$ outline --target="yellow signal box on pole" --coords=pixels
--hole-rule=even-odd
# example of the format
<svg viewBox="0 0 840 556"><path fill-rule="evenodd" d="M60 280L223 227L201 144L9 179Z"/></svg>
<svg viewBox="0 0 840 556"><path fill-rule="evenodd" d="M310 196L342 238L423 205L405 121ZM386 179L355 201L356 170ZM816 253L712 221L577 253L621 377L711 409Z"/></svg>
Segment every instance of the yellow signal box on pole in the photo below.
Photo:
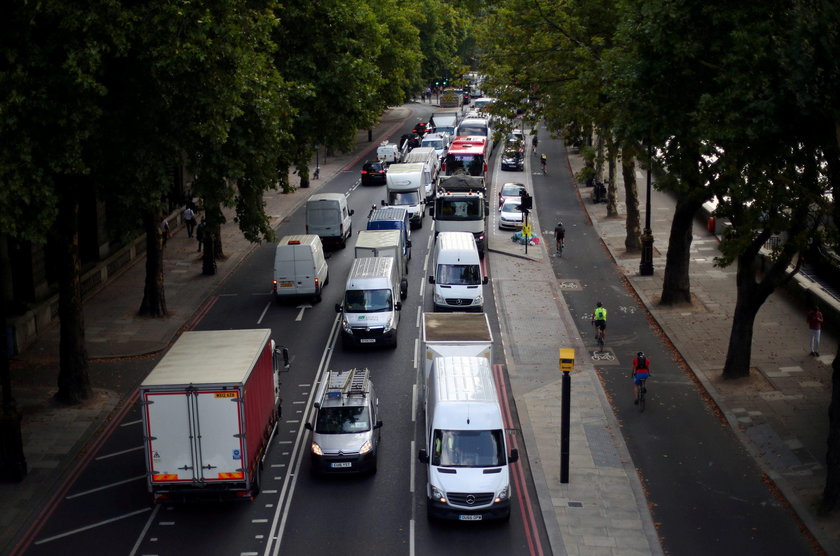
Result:
<svg viewBox="0 0 840 556"><path fill-rule="evenodd" d="M560 348L559 353L559 361L560 371L565 372L572 372L574 368L575 353L573 348Z"/></svg>

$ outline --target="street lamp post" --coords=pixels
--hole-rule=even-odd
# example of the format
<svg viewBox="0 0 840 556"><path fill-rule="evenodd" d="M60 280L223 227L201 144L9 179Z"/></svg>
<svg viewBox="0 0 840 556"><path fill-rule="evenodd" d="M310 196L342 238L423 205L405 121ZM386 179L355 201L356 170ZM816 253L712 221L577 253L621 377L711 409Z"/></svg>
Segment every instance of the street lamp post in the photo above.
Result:
<svg viewBox="0 0 840 556"><path fill-rule="evenodd" d="M646 197L645 226L641 238L641 259L639 267L640 275L645 276L653 275L653 244L654 240L651 228L651 210L652 162L652 146L649 142L648 149L648 167L646 183Z"/></svg>

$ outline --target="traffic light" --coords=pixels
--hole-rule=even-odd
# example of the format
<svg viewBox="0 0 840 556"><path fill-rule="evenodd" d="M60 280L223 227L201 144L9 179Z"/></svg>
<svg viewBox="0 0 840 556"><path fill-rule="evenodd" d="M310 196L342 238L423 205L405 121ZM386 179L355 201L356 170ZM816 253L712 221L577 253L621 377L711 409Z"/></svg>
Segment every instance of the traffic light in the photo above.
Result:
<svg viewBox="0 0 840 556"><path fill-rule="evenodd" d="M523 192L521 196L520 210L524 212L532 209L532 197L527 192Z"/></svg>

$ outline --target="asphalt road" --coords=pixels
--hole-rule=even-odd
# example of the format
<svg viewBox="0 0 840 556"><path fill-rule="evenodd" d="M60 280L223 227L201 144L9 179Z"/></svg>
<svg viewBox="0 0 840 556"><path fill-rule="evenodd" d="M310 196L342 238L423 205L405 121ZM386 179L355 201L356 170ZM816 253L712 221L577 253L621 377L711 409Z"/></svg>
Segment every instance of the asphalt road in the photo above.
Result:
<svg viewBox="0 0 840 556"><path fill-rule="evenodd" d="M411 553L520 554L529 552L526 535L540 535L546 548L545 531L528 531L516 503L509 523L448 524L428 523L425 516L425 470L415 461L423 416L415 402L420 311L432 309L426 281L432 219L427 215L422 229L413 231L413 256L409 266L409 293L402 309L398 348L346 352L335 342L337 317L334 306L340 299L353 256L352 247L330 253L330 278L321 303L274 304L270 292L273 245L260 246L243 262L208 303L210 309L195 328L201 330L269 327L279 345L288 347L293 358L290 370L282 374L283 417L264 466L261 494L252 502L153 505L146 489L138 406L132 407L50 517L27 554L85 553L128 554L325 554L371 554L406 554ZM369 367L378 392L383 427L377 475L356 477L313 477L309 472L307 419L317 378L326 369L343 369L359 366ZM322 192L348 192L354 231L363 230L369 207L384 197L384 186L355 187L364 157L323 187ZM301 233L304 227L302 210L285 217L277 234ZM524 450L521 459L530 500L536 500ZM493 328L498 329L491 288L487 287L486 304ZM513 399L509 399L514 420L509 428L519 429ZM431 107L419 107L418 119L426 120ZM409 130L416 120L408 120L394 138ZM497 346L495 363L504 363L501 346ZM150 370L158 360L142 361Z"/></svg>

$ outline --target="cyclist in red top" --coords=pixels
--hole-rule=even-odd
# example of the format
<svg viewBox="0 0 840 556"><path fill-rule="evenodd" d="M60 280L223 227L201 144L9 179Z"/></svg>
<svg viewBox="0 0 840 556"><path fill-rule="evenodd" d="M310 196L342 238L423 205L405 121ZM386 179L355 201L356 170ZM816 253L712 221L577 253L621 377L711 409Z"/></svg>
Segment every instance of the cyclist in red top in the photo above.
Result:
<svg viewBox="0 0 840 556"><path fill-rule="evenodd" d="M633 369L632 374L634 382L634 404L638 404L639 394L639 389L642 381L650 377L649 360L641 350L634 359L633 362Z"/></svg>

